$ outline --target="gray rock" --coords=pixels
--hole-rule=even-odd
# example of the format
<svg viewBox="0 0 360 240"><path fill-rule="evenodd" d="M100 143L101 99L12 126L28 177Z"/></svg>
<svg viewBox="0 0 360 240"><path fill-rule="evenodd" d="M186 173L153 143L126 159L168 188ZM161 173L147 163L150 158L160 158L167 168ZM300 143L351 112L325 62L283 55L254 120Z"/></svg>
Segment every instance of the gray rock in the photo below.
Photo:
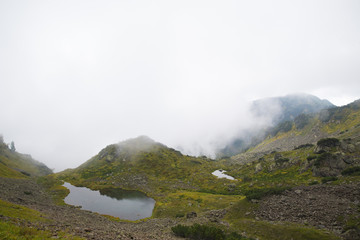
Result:
<svg viewBox="0 0 360 240"><path fill-rule="evenodd" d="M197 217L197 213L195 212L191 212L186 214L186 218L190 219L191 218L196 218Z"/></svg>

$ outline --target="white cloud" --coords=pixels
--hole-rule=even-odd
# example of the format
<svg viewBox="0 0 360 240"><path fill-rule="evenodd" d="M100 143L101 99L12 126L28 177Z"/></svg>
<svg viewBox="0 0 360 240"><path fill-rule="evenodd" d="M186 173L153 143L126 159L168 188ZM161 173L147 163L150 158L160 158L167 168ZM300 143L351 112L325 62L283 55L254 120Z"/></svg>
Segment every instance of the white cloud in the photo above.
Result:
<svg viewBox="0 0 360 240"><path fill-rule="evenodd" d="M79 165L108 144L144 134L173 147L181 145L192 151L203 149L209 153L217 145L253 123L246 113L247 102L258 98L282 95L294 92L308 92L342 105L359 97L360 57L360 26L359 15L360 5L358 1L251 1L181 1L177 2L161 1L25 1L19 2L7 0L0 2L0 106L2 113L0 120L0 131L6 139L15 141L18 150L29 153L41 161L58 170Z"/></svg>

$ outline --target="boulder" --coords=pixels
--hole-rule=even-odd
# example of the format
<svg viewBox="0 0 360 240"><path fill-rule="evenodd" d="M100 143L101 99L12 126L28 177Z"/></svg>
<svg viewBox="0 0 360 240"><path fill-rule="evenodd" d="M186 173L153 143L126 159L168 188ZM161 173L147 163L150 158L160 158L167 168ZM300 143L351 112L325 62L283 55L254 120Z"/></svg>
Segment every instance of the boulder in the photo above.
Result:
<svg viewBox="0 0 360 240"><path fill-rule="evenodd" d="M186 216L187 219L194 218L198 217L197 216L197 213L195 212L189 212L191 213L187 213Z"/></svg>

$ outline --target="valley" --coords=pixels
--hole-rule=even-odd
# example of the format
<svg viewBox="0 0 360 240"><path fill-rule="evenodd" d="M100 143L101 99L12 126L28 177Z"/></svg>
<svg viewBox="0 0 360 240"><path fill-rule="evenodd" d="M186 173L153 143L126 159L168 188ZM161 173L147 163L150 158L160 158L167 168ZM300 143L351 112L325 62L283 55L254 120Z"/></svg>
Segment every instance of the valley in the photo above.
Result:
<svg viewBox="0 0 360 240"><path fill-rule="evenodd" d="M173 228L186 229L182 226L206 226L221 233L217 239L360 239L360 100L345 106L321 110L307 114L302 113L265 130L263 141L248 146L247 150L232 156L224 156L217 159L189 156L155 141L146 136L142 136L107 146L96 155L78 167L53 174L47 171L39 171L45 167L34 167L34 161L24 160L23 156L13 152L3 143L1 149L0 186L0 237L10 239L36 239L49 238L72 239L181 239L181 234L176 234ZM63 186L64 182L80 187L85 187L102 192L111 189L138 190L156 201L151 217L133 221L83 210L78 207L65 204L64 200L70 191ZM235 179L220 178L212 174L216 169Z"/></svg>

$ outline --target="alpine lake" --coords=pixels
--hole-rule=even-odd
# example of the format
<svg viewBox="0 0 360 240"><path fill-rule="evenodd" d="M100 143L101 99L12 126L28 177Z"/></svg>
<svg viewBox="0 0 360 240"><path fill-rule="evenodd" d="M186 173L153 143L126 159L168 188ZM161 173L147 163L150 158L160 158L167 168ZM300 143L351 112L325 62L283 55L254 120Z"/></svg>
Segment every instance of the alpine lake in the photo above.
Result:
<svg viewBox="0 0 360 240"><path fill-rule="evenodd" d="M109 188L98 191L94 191L85 187L77 187L65 182L64 186L70 190L69 195L64 199L65 203L72 205L79 206L83 209L102 214L117 217L121 219L134 221L146 218L151 217L155 204L155 200L146 196L144 193L137 191L118 189L120 188Z"/></svg>

